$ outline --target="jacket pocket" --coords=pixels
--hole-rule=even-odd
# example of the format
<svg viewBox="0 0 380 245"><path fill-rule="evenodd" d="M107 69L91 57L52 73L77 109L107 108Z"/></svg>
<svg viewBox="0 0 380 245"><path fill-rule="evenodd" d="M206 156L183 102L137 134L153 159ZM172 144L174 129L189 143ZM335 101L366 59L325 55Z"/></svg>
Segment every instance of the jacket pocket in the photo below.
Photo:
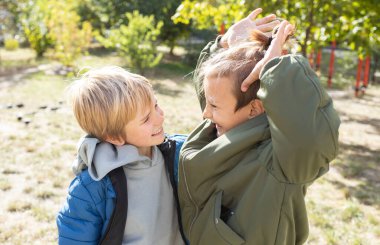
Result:
<svg viewBox="0 0 380 245"><path fill-rule="evenodd" d="M197 220L197 227L194 231L200 235L198 242L193 244L207 245L211 244L226 245L238 245L243 244L246 242L221 219L222 203L223 191L220 190L214 194L206 204L200 214Z"/></svg>

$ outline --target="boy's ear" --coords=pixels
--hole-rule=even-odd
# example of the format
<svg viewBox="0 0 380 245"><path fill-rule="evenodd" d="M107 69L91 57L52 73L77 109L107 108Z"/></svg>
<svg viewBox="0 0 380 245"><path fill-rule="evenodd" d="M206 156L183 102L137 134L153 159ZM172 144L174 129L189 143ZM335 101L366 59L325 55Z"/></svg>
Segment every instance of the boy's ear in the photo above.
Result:
<svg viewBox="0 0 380 245"><path fill-rule="evenodd" d="M120 137L121 138L110 137L106 137L106 142L119 146L121 146L125 144L126 143L125 140Z"/></svg>
<svg viewBox="0 0 380 245"><path fill-rule="evenodd" d="M255 99L250 102L250 113L249 118L253 118L261 114L265 111L263 105L261 101L257 99Z"/></svg>

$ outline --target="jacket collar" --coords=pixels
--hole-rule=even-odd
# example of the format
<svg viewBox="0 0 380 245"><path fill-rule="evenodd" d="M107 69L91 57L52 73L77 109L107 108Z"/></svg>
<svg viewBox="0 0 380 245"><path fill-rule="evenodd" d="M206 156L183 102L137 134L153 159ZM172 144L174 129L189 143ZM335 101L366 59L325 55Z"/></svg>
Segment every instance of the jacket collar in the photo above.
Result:
<svg viewBox="0 0 380 245"><path fill-rule="evenodd" d="M189 136L186 143L184 145L181 153L184 157L192 155L186 161L197 161L201 159L211 159L210 158L217 160L227 159L243 151L252 149L254 145L270 138L269 123L265 113L243 123L217 138L216 135L215 125L210 120L206 120L193 131Z"/></svg>

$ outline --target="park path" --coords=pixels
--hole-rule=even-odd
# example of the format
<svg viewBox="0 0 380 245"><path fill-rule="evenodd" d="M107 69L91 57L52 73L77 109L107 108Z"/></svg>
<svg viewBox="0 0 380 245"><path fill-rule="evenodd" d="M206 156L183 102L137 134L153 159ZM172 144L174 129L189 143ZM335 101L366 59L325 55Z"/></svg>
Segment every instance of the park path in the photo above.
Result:
<svg viewBox="0 0 380 245"><path fill-rule="evenodd" d="M341 91L328 91L334 101L334 105L340 116L341 124L339 132L340 152L340 157L344 162L353 161L350 165L346 166L358 170L358 174L354 177L372 186L375 191L380 191L380 107L380 86L370 86L362 97L356 98L353 90ZM354 171L347 169L345 171Z"/></svg>
<svg viewBox="0 0 380 245"><path fill-rule="evenodd" d="M39 72L43 72L47 73L54 74L55 72L60 66L55 64L42 64L37 66L27 67L19 69L6 72L4 71L0 72L0 90L11 86L15 85L25 77L29 75L34 74Z"/></svg>

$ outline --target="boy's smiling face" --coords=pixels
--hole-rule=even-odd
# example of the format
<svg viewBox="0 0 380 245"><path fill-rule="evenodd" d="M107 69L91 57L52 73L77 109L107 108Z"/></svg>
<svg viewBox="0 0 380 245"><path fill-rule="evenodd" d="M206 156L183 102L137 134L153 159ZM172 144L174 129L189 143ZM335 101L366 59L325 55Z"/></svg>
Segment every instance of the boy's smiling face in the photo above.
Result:
<svg viewBox="0 0 380 245"><path fill-rule="evenodd" d="M157 103L157 100L154 98L150 107L145 109L138 112L135 118L128 123L125 128L126 143L140 147L150 147L162 143L164 139L164 129L163 131L164 114L162 110Z"/></svg>
<svg viewBox="0 0 380 245"><path fill-rule="evenodd" d="M206 106L203 112L203 117L209 119L215 124L217 131L217 135L218 137L222 135L231 129L248 120L251 110L251 104L246 105L235 112L235 108L237 100L233 94L233 87L232 85L233 81L228 77L207 77L204 82L204 89L206 101Z"/></svg>
<svg viewBox="0 0 380 245"><path fill-rule="evenodd" d="M152 146L161 144L165 138L163 129L164 115L162 109L158 106L157 101L154 97L151 105L143 110L139 110L136 116L133 120L129 121L125 127L125 135L123 139L109 140L109 142L118 145L130 144L136 146L138 149L140 154L143 155L150 156Z"/></svg>

